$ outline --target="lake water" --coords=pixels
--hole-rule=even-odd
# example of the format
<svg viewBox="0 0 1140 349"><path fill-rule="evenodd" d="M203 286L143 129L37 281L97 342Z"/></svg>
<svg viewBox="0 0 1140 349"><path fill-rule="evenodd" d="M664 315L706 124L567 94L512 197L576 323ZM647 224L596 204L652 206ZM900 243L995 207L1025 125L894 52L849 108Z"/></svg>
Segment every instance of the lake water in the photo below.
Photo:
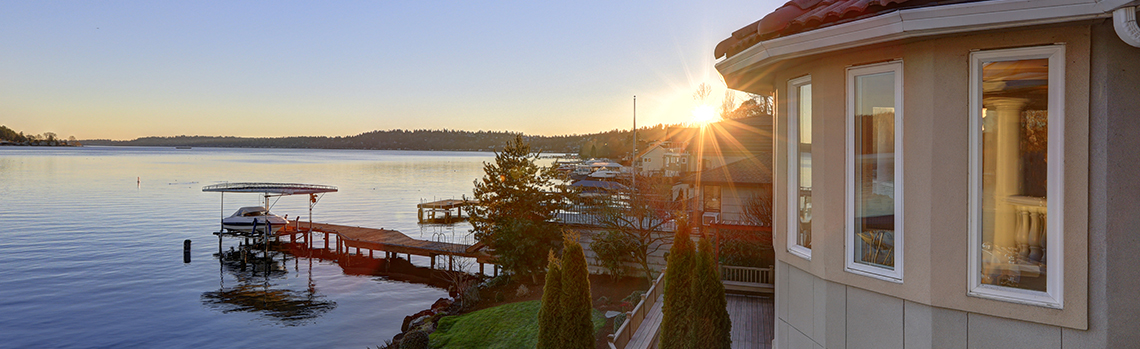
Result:
<svg viewBox="0 0 1140 349"><path fill-rule="evenodd" d="M243 206L259 205L259 194L225 194L223 208L220 194L201 192L203 186L223 182L291 182L335 185L341 191L324 195L314 210L314 221L399 230L414 238L431 239L440 232L456 243L469 239L470 224L418 226L415 205L421 201L470 196L474 180L481 178L483 161L493 161L493 153L461 152L326 150L106 147L60 148L0 147L0 346L6 347L321 348L378 346L398 332L403 318L448 295L445 290L418 284L390 281L382 277L346 275L336 263L298 258L286 261L287 271L264 277L227 269L216 259L218 220ZM271 209L278 214L307 215L307 196L282 197ZM256 309L270 298L312 307L305 312L285 314ZM183 263L182 247L185 239L193 240L192 263ZM258 295L249 299L219 297L243 293ZM430 260L413 256L413 263L426 266ZM224 243L226 250L238 242L229 238Z"/></svg>

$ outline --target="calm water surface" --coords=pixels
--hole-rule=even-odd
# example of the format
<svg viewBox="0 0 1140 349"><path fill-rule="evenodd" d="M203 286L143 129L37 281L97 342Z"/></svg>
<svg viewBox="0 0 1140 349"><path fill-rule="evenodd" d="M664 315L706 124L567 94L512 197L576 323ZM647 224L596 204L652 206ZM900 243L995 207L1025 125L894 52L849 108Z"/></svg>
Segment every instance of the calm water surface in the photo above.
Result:
<svg viewBox="0 0 1140 349"><path fill-rule="evenodd" d="M324 196L314 210L315 221L399 230L412 237L431 239L440 232L456 243L468 238L470 225L418 226L415 205L423 200L469 197L474 180L482 176L482 162L493 160L493 153L341 150L191 149L124 147L41 148L0 147L0 342L5 347L323 348L334 347L362 348L379 345L397 333L403 318L446 296L446 290L372 276L347 276L337 264L300 258L287 260L287 270L267 277L224 268L216 258L218 220L243 206L258 205L258 194L227 194L222 202L220 194L201 192L203 186L223 182L293 182L336 185L341 191ZM307 197L297 196L279 199L272 211L290 216L307 215ZM257 309L274 300L302 308L276 312ZM193 240L192 263L182 263L182 244L185 239ZM259 297L218 301L220 294L251 294ZM413 258L415 265L427 265L430 260ZM227 239L224 249L238 243Z"/></svg>

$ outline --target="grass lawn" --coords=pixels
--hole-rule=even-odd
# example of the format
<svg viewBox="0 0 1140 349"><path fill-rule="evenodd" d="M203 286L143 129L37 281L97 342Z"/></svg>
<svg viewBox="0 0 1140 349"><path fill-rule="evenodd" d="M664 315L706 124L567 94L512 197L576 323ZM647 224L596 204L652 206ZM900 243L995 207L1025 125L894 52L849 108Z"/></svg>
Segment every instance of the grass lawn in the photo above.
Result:
<svg viewBox="0 0 1140 349"><path fill-rule="evenodd" d="M458 316L448 316L439 320L437 331L429 335L431 348L533 348L537 345L538 327L538 314L542 301L534 300L501 305ZM592 313L595 334L605 323L605 317L596 308Z"/></svg>

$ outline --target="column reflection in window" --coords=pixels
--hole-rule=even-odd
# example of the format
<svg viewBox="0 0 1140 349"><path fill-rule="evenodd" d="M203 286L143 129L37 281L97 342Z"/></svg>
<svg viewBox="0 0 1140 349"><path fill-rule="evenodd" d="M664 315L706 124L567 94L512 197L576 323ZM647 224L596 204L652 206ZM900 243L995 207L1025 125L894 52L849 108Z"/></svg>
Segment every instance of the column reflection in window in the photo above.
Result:
<svg viewBox="0 0 1140 349"><path fill-rule="evenodd" d="M982 214L981 225L981 283L1037 291L1046 291L1046 233L1047 191L1049 59L1027 59L1020 60L989 62L982 65L982 84L981 193Z"/></svg>

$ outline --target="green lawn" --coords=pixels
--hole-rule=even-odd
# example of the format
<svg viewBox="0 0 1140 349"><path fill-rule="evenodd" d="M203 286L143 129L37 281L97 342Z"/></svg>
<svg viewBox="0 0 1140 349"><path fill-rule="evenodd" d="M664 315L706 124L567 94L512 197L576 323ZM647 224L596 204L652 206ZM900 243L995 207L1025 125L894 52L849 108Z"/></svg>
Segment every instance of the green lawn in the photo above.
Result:
<svg viewBox="0 0 1140 349"><path fill-rule="evenodd" d="M538 329L538 312L541 306L541 301L536 300L507 304L457 316L448 316L439 320L437 331L430 335L431 348L533 348L537 345ZM595 333L606 323L602 313L595 309L592 317Z"/></svg>

